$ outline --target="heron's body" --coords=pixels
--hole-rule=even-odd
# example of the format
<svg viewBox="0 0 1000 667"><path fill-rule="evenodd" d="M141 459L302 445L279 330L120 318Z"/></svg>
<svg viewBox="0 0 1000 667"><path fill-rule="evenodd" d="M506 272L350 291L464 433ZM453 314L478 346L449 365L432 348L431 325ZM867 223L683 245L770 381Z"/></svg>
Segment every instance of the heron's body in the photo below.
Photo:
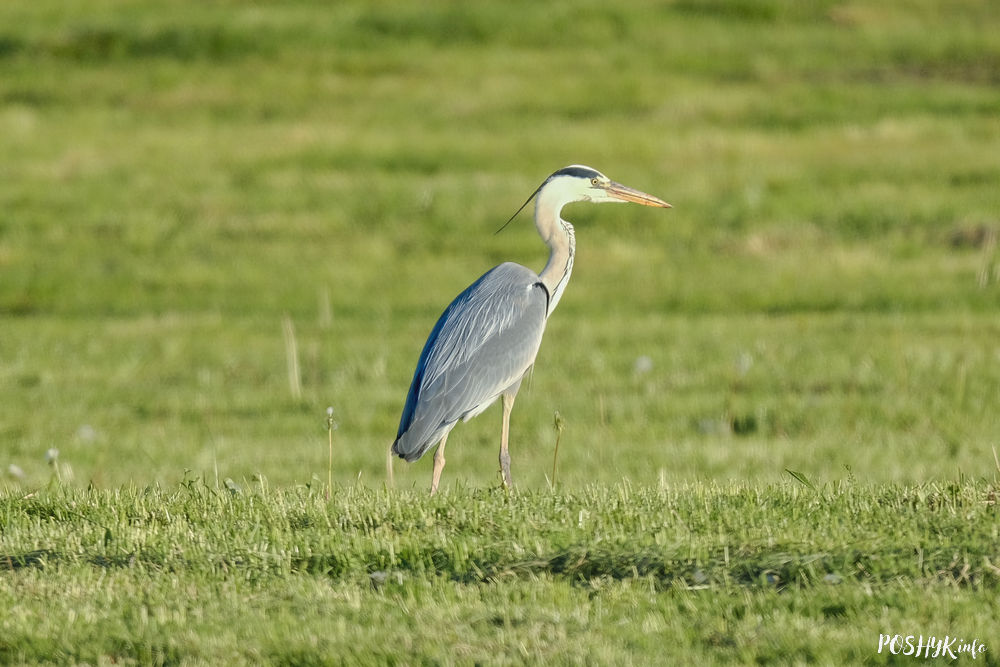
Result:
<svg viewBox="0 0 1000 667"><path fill-rule="evenodd" d="M438 320L423 349L406 400L392 452L409 461L416 461L437 442L431 491L436 491L444 464L444 447L449 432L459 421L474 418L502 396L504 405L500 460L504 484L510 486L508 443L510 411L522 379L535 361L547 319L559 301L571 275L575 250L575 237L572 225L559 217L563 205L575 201L631 201L654 206L670 206L655 197L618 185L590 167L572 166L553 173L536 192L535 220L539 233L550 249L549 261L540 274L510 261L491 269L454 299Z"/></svg>
<svg viewBox="0 0 1000 667"><path fill-rule="evenodd" d="M523 266L509 262L493 268L460 294L442 314L430 335L419 360L403 412L394 452L408 461L415 461L450 431L459 420L467 420L481 413L507 391L514 391L527 370L533 363L542 339L549 301L547 289L534 272Z"/></svg>

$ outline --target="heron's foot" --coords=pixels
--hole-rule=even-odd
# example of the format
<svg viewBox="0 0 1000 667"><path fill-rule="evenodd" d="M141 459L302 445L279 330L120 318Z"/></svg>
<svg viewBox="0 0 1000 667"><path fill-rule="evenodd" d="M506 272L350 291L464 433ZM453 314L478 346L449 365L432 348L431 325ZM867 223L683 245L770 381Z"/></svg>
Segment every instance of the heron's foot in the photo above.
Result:
<svg viewBox="0 0 1000 667"><path fill-rule="evenodd" d="M510 471L510 458L509 453L505 451L501 451L499 458L503 488L508 491L512 490L513 486L513 482Z"/></svg>
<svg viewBox="0 0 1000 667"><path fill-rule="evenodd" d="M514 493L513 485L503 478L502 472L498 470L498 477L500 477L499 484L495 487L498 491L502 492L505 497L509 499Z"/></svg>

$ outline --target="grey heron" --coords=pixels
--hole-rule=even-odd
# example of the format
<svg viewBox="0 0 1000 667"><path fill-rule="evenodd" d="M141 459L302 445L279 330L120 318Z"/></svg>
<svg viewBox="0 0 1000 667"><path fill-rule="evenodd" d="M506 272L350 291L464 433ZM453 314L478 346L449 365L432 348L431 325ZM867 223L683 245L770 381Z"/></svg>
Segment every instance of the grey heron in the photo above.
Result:
<svg viewBox="0 0 1000 667"><path fill-rule="evenodd" d="M541 237L550 250L548 261L540 274L513 262L503 263L483 275L454 299L437 321L421 352L403 409L392 453L409 462L418 460L437 442L433 463L431 494L436 493L445 463L445 447L448 435L459 420L468 421L502 398L502 423L499 459L503 484L508 489L512 486L508 446L510 413L523 378L535 361L547 320L561 299L573 269L575 249L574 227L560 217L563 206L575 202L631 202L669 209L670 205L658 198L615 182L591 167L572 165L554 172L532 194L518 212L535 197L534 221Z"/></svg>

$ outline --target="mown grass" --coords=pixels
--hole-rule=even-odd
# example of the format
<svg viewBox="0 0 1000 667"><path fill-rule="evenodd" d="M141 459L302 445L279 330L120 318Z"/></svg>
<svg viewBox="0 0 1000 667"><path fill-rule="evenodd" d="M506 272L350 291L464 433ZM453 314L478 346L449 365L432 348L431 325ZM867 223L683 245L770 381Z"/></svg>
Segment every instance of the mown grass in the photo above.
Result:
<svg viewBox="0 0 1000 667"><path fill-rule="evenodd" d="M548 172L570 162L588 162L675 205L662 216L637 207L567 209L580 231L578 267L515 414L514 470L528 487L544 486L556 409L566 421L565 481L575 484L628 477L638 484L703 476L777 481L786 466L829 481L849 466L865 480L911 482L989 467L997 435L990 405L1000 390L996 359L998 160L995 15L984 2L881 5L764 2L497 5L410 7L400 3L248 6L195 2L180 13L143 2L3 7L0 163L0 294L4 449L30 485L47 479L44 452L55 446L77 481L111 486L137 479L176 483L187 470L237 479L260 473L279 484L300 483L326 471L321 428L327 405L339 414L337 480L383 478L383 459L422 340L447 300L490 266L509 258L540 268L545 252L525 219L498 236L491 234ZM491 483L497 424L484 416L458 433L445 480ZM288 389L281 321L288 314L298 335L303 394L299 400ZM401 484L427 483L420 465L396 471Z"/></svg>
<svg viewBox="0 0 1000 667"><path fill-rule="evenodd" d="M5 496L0 508L4 528L0 578L5 618L0 653L6 661L268 662L324 665L344 660L507 664L513 662L820 662L826 664L887 660L877 653L878 634L920 629L991 640L998 620L993 600L999 587L996 484L968 481L910 487L839 484L812 489L800 484L654 487L599 485L559 494L545 491L508 496L498 489L457 489L429 499L422 493L343 486L327 501L317 488L272 489L265 483L227 490L192 480L172 489L125 487L106 491L53 488L23 497Z"/></svg>
<svg viewBox="0 0 1000 667"><path fill-rule="evenodd" d="M986 0L804 3L781 0L533 3L269 3L34 0L0 5L0 456L5 613L0 653L8 662L309 662L410 660L420 662L653 662L667 654L682 662L874 662L879 631L995 636L995 457L1000 371L1000 87L1000 16ZM385 490L385 455L423 339L448 300L489 267L509 259L540 269L545 252L526 217L492 235L548 172L581 161L673 203L670 212L630 207L568 207L580 241L574 275L514 411L512 445L516 497L495 492L499 414L488 413L454 431L440 499L425 498L430 462L394 466L396 490ZM284 321L295 325L302 395L289 388ZM335 409L333 498L322 500L327 476L326 408ZM549 489L557 410L563 420L557 489ZM789 480L789 469L820 490Z"/></svg>

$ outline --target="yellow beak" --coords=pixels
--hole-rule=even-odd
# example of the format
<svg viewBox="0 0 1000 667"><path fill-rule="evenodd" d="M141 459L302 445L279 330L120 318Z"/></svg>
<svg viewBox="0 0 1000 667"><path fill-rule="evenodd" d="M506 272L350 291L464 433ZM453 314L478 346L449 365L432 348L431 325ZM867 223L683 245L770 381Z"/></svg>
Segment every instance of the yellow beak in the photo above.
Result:
<svg viewBox="0 0 1000 667"><path fill-rule="evenodd" d="M605 188L606 192L613 197L623 201L632 202L647 206L671 208L670 204L654 196L612 181Z"/></svg>

